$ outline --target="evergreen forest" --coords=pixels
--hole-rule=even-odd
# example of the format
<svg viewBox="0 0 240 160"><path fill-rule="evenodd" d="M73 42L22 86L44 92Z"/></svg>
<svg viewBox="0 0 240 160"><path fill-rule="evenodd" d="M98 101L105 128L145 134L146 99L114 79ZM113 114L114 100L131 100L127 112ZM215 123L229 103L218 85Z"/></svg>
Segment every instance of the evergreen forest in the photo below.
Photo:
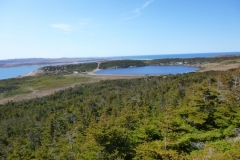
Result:
<svg viewBox="0 0 240 160"><path fill-rule="evenodd" d="M22 159L77 160L126 160L187 159L240 159L240 87L239 83L240 73L240 68L224 71L212 71L160 76L147 76L140 78L129 79L103 80L99 82L82 84L60 91L48 96L16 102L10 101L0 106L0 156L2 160ZM89 64L89 68L96 68L97 63ZM141 62L134 62L135 65L145 65ZM0 94L5 89L0 87ZM9 87L12 90L18 89ZM19 77L19 81L24 80Z"/></svg>

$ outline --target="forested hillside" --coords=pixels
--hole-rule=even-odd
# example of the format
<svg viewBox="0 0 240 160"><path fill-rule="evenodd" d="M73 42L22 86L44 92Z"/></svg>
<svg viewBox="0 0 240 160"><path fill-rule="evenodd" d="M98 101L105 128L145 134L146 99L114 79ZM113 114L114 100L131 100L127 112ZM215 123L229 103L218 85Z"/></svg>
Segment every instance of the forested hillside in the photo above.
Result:
<svg viewBox="0 0 240 160"><path fill-rule="evenodd" d="M84 63L80 64L72 64L64 65L50 66L46 66L41 68L41 70L42 70L47 74L68 74L77 73L93 71L95 69L96 69L98 64L96 63Z"/></svg>
<svg viewBox="0 0 240 160"><path fill-rule="evenodd" d="M202 58L167 58L163 59L145 60L118 60L102 62L99 68L101 69L120 68L136 67L145 66L152 66L171 65L193 65L197 66L208 63L208 64L213 63L224 63L221 65L232 64L238 64L240 59L240 56L234 55L236 56L222 56L218 57Z"/></svg>
<svg viewBox="0 0 240 160"><path fill-rule="evenodd" d="M227 71L215 71L199 73L194 73L148 77L132 79L107 80L96 83L84 84L58 92L52 95L27 101L17 102L10 102L0 106L0 158L5 159L80 159L86 160L104 159L133 159L137 160L144 159L240 159L240 88L239 84L240 68Z"/></svg>
<svg viewBox="0 0 240 160"><path fill-rule="evenodd" d="M101 69L116 68L121 68L136 67L144 66L146 65L143 61L139 60L116 60L112 61L108 61L101 63L99 68Z"/></svg>
<svg viewBox="0 0 240 160"><path fill-rule="evenodd" d="M146 64L151 65L163 65L182 64L196 65L206 63L219 63L225 61L227 61L229 63L235 63L237 62L235 61L240 59L240 56L236 56L238 55L234 56L221 56L217 57L203 58L173 58L159 59L144 61Z"/></svg>

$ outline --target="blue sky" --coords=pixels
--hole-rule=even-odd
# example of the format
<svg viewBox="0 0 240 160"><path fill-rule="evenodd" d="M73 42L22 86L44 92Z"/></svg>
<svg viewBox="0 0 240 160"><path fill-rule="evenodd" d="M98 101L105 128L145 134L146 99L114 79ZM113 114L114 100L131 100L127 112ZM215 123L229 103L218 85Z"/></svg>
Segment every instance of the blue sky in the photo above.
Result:
<svg viewBox="0 0 240 160"><path fill-rule="evenodd" d="M240 51L240 0L0 0L0 59L23 58L48 58L71 57L93 57L114 56L166 54L187 53L224 52L233 52Z"/></svg>

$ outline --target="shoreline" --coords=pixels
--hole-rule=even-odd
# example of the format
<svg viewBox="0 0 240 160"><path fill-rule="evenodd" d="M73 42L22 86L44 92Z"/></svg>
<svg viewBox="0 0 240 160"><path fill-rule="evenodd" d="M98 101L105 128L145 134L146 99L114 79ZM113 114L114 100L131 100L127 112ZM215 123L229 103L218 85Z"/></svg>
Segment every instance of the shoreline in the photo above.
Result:
<svg viewBox="0 0 240 160"><path fill-rule="evenodd" d="M240 59L236 59L234 64L230 62L234 60L225 60L221 62L213 63L209 63L195 64L189 64L175 65L178 66L188 66L195 67L199 68L192 72L197 72L214 71L223 71L231 69L240 67ZM106 76L113 76L111 75L118 76L141 76L152 75L150 74L96 74L96 72L101 70L103 69L99 69L100 64L106 61L104 61L97 62L98 64L97 68L90 72L85 73L90 76L95 76L99 75ZM30 76L34 76L43 75L44 73L45 72L40 69L39 69L32 71L23 75L17 76L11 78L20 78ZM171 65L152 65L155 66L173 66L173 64L169 64ZM155 76L160 75L164 75L162 74L152 74ZM83 73L78 73L81 74Z"/></svg>
<svg viewBox="0 0 240 160"><path fill-rule="evenodd" d="M71 76L75 75L81 77L89 77L91 81L78 83L78 84L91 83L98 82L102 80L109 80L122 79L143 78L149 76L159 76L168 75L166 74L133 74L135 75L129 74L98 74L94 73L102 69L97 68L90 72L74 74L64 75L67 76ZM0 104L3 104L8 102L9 101L19 101L25 99L30 99L38 97L40 97L52 94L57 91L62 90L63 90L70 87L74 87L75 84L67 85L64 86L51 89L41 90L37 91L37 90L31 93L25 94L21 94L11 97L5 98L0 100ZM196 67L200 68L199 69L194 71L195 72L203 72L212 70L213 71L220 71L227 70L240 67L240 59L239 62L234 64L225 64L226 62L225 60L224 64L220 63L210 63L199 65L190 65ZM44 75L44 71L40 69L38 69L33 71L15 78L21 78L29 76L36 77L42 75ZM189 65L184 65L187 66L191 66Z"/></svg>
<svg viewBox="0 0 240 160"><path fill-rule="evenodd" d="M240 67L240 63L225 65L220 64L222 63L205 63L207 64L195 65L175 65L178 66L184 66L197 67L198 69L192 72L197 72L214 71L225 71L231 69ZM85 73L90 76L119 76L117 77L124 76L128 76L130 77L133 76L135 77L142 76L140 77L148 75L149 76L155 76L166 75L164 74L96 74L95 72L102 70L104 69L102 69L96 68L96 69L90 72ZM39 69L38 69L20 76L14 78L20 78L30 76L36 76L43 75L44 73L45 72ZM171 65L164 65L167 66L173 66ZM82 73L79 73L79 75L82 75ZM182 74L184 73L179 73ZM189 73L188 71L187 73Z"/></svg>

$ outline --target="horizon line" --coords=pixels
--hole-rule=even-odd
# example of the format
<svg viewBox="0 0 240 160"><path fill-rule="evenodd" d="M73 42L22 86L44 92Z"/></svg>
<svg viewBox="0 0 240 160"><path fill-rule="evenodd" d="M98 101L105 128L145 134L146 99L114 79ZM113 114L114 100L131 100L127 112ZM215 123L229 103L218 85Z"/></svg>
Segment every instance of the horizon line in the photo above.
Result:
<svg viewBox="0 0 240 160"><path fill-rule="evenodd" d="M123 55L107 56L100 56L84 57L57 57L53 58L47 57L49 58L45 57L46 58L42 57L37 57L21 58L14 58L4 59L0 59L0 61L9 60L15 60L32 59L66 59L77 58L75 59L80 58L89 58L94 59L103 58L122 57L126 57L143 56L149 56L166 55L178 55L183 54L181 55L190 54L216 54L220 53L218 54L229 53L239 53L240 55L240 51L227 51L223 52L197 52L189 53L191 52L185 53L170 53L154 54L148 54L132 55Z"/></svg>

